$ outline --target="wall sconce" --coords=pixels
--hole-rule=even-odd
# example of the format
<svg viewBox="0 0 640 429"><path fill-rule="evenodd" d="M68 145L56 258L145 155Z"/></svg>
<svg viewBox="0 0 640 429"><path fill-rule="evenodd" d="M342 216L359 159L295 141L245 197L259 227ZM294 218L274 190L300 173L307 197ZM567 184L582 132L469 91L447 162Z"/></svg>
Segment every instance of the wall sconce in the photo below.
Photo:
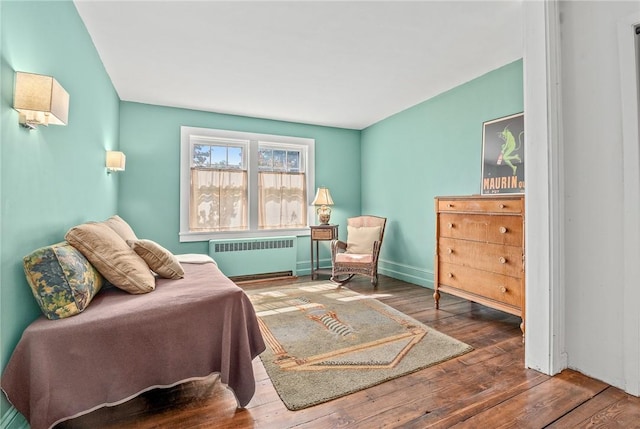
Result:
<svg viewBox="0 0 640 429"><path fill-rule="evenodd" d="M126 162L126 157L124 153L119 151L106 151L106 163L107 173L110 174L111 172L124 171Z"/></svg>
<svg viewBox="0 0 640 429"><path fill-rule="evenodd" d="M14 102L14 109L19 112L19 123L26 128L33 129L38 125L43 125L48 126L49 124L62 125L67 125L68 119L69 95L64 89L53 77L35 74L20 72L16 72L15 79Z"/></svg>
<svg viewBox="0 0 640 429"><path fill-rule="evenodd" d="M312 205L319 206L316 211L320 224L325 225L329 223L331 212L329 205L333 205L334 203L327 187L319 187L312 203Z"/></svg>

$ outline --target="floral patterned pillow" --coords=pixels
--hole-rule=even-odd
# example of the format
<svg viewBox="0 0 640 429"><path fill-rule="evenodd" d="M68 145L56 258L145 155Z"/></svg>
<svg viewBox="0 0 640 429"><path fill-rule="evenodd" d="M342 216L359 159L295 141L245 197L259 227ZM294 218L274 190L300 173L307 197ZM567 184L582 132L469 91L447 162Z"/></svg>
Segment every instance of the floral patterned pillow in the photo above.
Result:
<svg viewBox="0 0 640 429"><path fill-rule="evenodd" d="M23 258L23 262L25 274L34 296L45 316L50 319L60 319L78 314L84 310L103 285L103 277L78 250L66 242L56 244L40 248Z"/></svg>

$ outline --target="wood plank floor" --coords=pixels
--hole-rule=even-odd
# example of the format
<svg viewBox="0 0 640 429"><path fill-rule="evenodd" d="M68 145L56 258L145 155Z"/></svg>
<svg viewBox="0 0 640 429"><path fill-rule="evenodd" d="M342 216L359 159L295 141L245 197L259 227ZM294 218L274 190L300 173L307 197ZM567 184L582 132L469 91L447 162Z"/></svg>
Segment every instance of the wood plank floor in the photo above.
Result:
<svg viewBox="0 0 640 429"><path fill-rule="evenodd" d="M375 291L365 277L352 280L347 287L364 294L385 294L379 300L438 330L473 346L474 351L443 363L324 404L298 411L288 411L280 400L267 375L259 358L254 361L257 384L256 394L246 409L238 410L232 393L219 384L215 376L203 381L191 382L169 389L151 391L118 406L102 408L84 416L59 424L56 429L99 428L105 429L118 428L274 428L472 428L640 428L640 400L606 384L567 369L553 378L523 367L524 352L519 325L519 318L444 294L441 300L440 310L435 310L430 290L387 277L382 276ZM301 277L298 281L309 281L309 277Z"/></svg>

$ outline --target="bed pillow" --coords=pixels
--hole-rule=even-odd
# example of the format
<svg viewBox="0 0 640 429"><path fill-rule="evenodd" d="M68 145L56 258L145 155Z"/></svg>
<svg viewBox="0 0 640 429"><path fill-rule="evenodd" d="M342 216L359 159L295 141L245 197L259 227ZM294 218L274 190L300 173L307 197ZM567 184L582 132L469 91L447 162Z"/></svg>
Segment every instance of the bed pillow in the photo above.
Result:
<svg viewBox="0 0 640 429"><path fill-rule="evenodd" d="M111 284L123 290L133 294L139 294L151 292L155 289L155 278L144 260L134 252L116 232L104 223L97 222L95 223L87 223L73 227L65 234L65 239L82 253Z"/></svg>
<svg viewBox="0 0 640 429"><path fill-rule="evenodd" d="M346 253L357 254L371 254L373 251L373 245L375 241L379 240L381 231L381 226L369 227L357 227L347 226L347 248Z"/></svg>
<svg viewBox="0 0 640 429"><path fill-rule="evenodd" d="M146 262L150 269L156 273L161 277L171 279L179 279L184 277L184 271L180 263L172 253L152 240L144 239L138 240L128 240L127 244Z"/></svg>
<svg viewBox="0 0 640 429"><path fill-rule="evenodd" d="M117 233L125 242L128 240L137 240L138 238L129 224L125 221L118 215L115 215L104 221L104 223Z"/></svg>
<svg viewBox="0 0 640 429"><path fill-rule="evenodd" d="M78 314L87 308L93 297L100 291L103 284L103 277L76 248L65 242L55 244L37 249L23 258L23 265L27 281L37 302L45 316L49 319L59 319L68 317Z"/></svg>

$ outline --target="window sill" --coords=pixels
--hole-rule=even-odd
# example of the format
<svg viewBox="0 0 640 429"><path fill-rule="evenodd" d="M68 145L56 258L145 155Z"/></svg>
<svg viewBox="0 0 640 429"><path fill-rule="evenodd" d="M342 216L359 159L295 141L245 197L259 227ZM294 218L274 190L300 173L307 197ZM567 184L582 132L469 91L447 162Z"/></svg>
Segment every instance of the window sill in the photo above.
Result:
<svg viewBox="0 0 640 429"><path fill-rule="evenodd" d="M306 228L285 229L271 230L265 231L261 230L247 231L240 231L218 232L214 233L210 232L180 232L179 237L179 242L200 242L212 240L219 240L245 238L260 238L269 237L294 236L310 236L310 230L307 226Z"/></svg>

